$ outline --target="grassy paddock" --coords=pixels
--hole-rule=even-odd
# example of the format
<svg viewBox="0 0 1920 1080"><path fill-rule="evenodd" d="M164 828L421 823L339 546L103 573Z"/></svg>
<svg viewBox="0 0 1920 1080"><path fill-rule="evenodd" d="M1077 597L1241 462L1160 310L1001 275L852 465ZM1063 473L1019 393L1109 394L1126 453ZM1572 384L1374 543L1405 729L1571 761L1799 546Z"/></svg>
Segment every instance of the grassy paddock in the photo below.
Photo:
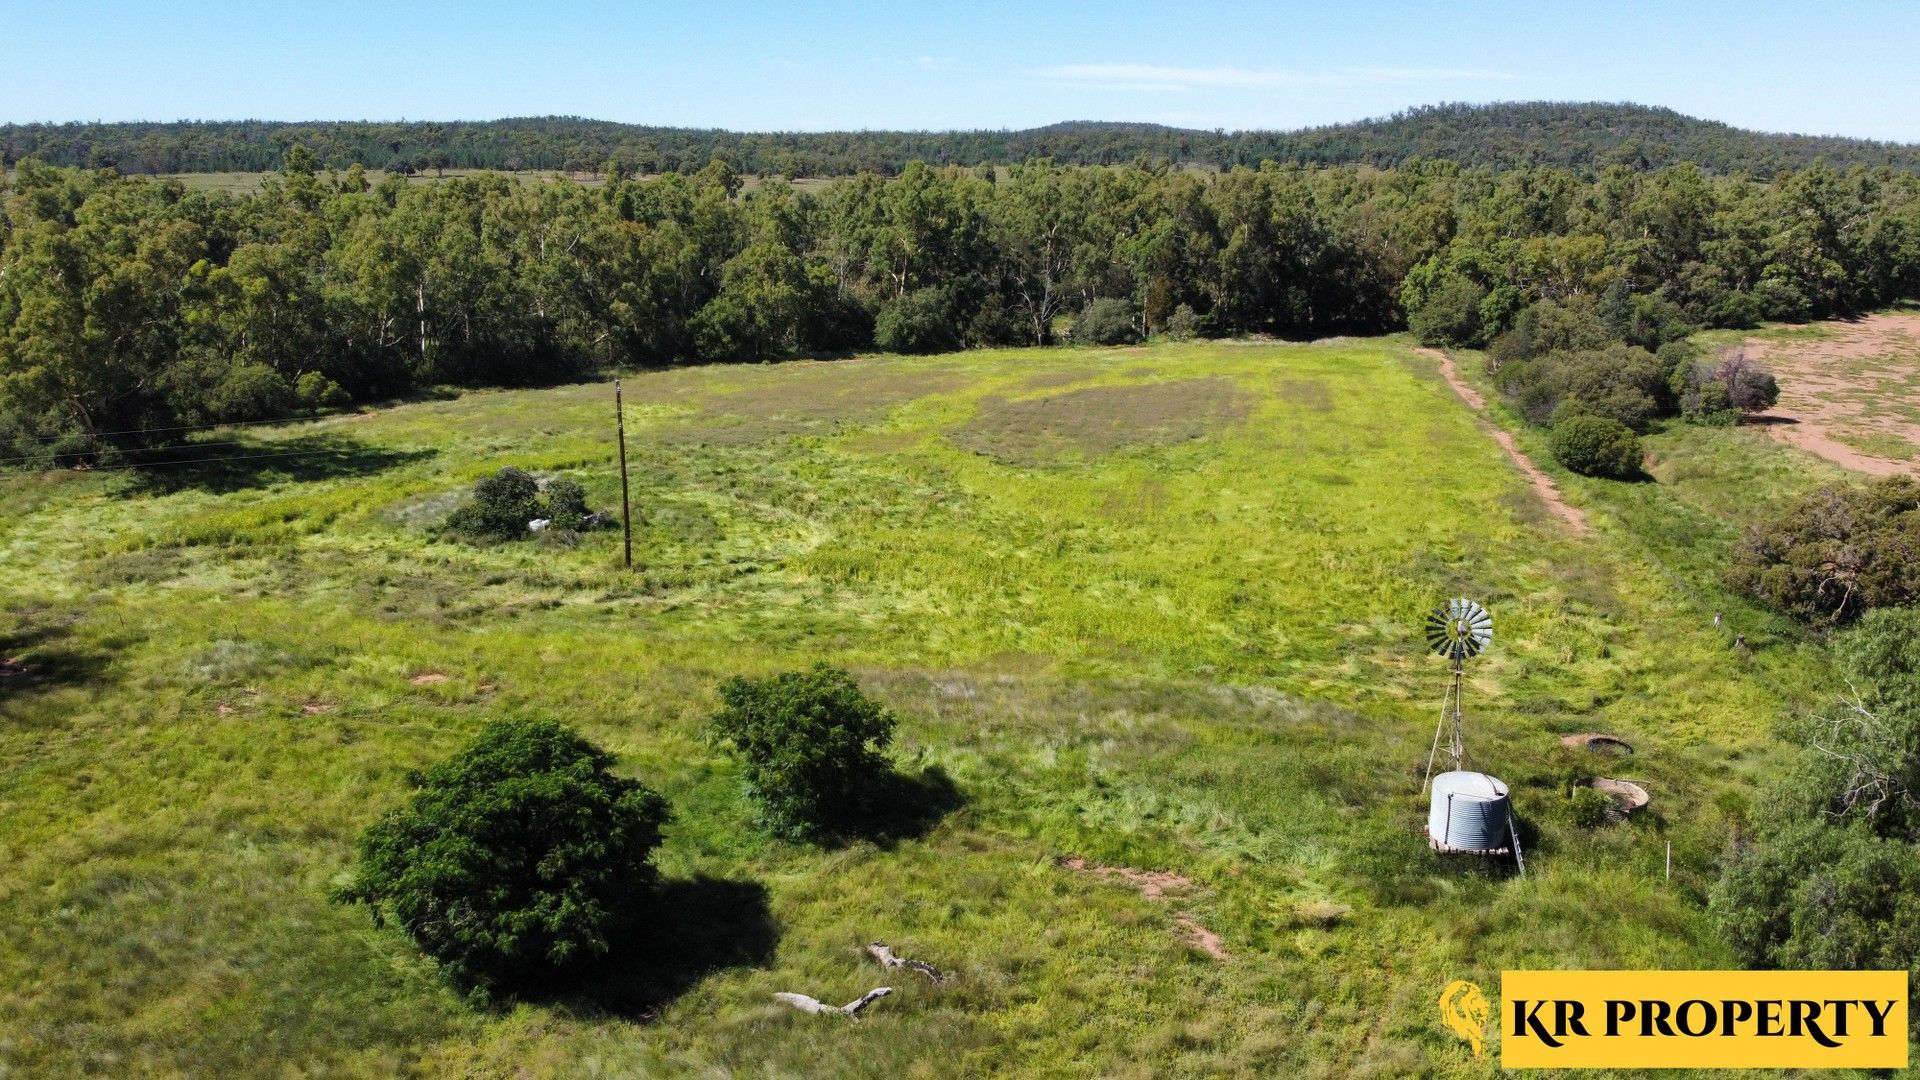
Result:
<svg viewBox="0 0 1920 1080"><path fill-rule="evenodd" d="M618 533L484 548L428 539L474 479L507 464L579 478L598 507L617 506L608 387L489 392L223 437L302 456L166 472L5 476L0 548L0 774L0 1062L20 1073L961 1075L1488 1075L1436 1021L1434 995L1452 977L1494 988L1505 966L1710 967L1730 962L1703 922L1700 897L1758 779L1780 760L1772 723L1826 691L1814 646L1718 589L1716 565L1754 499L1813 483L1820 467L1748 433L1681 430L1652 438L1659 485L1557 478L1598 526L1587 540L1567 537L1425 361L1394 339L1301 345L1191 344L685 369L628 378L637 567L618 570ZM633 946L565 999L473 1012L392 931L327 901L360 829L405 796L405 778L501 714L554 715L578 726L675 803L651 943ZM901 713L903 768L947 776L965 803L918 836L827 851L775 842L755 833L732 766L697 739L720 677L797 666L818 657L846 665ZM1450 594L1480 598L1496 613L1497 647L1473 668L1468 700L1474 761L1512 781L1531 847L1526 880L1434 859L1421 841L1419 784L1445 669L1419 647L1423 611ZM1566 813L1569 782L1595 770L1642 780L1655 805L1634 823L1581 831ZM886 981L901 989L855 1024L801 1015L769 1001L781 989L844 1001ZM1192 884L1163 901L1061 864L1066 857L1181 874ZM860 950L878 938L957 973L944 990L877 969ZM1583 761L1553 736L1586 729L1618 732L1640 747L1625 763ZM1220 935L1225 962L1186 944L1183 917Z"/></svg>

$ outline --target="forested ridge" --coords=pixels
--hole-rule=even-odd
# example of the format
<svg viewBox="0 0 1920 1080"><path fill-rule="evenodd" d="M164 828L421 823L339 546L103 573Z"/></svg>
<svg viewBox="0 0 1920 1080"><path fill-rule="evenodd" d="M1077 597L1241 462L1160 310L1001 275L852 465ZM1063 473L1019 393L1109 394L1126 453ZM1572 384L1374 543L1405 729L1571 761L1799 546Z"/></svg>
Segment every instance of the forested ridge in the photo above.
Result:
<svg viewBox="0 0 1920 1080"><path fill-rule="evenodd" d="M303 145L325 166L411 171L438 168L598 172L611 162L631 173L692 172L718 157L743 173L816 177L899 172L911 161L964 165L1010 164L1046 156L1061 164L1107 165L1145 160L1223 168L1264 162L1398 166L1418 158L1445 158L1469 167L1556 165L1590 174L1611 164L1651 170L1689 162L1715 174L1741 172L1763 178L1824 159L1840 167L1858 164L1920 170L1920 146L1839 137L1759 133L1658 108L1622 103L1525 102L1484 105L1444 104L1407 110L1389 117L1292 131L1211 131L1132 123L1070 122L1032 129L929 132L872 131L756 133L634 125L571 117L518 118L472 122L321 122L201 121L0 125L0 166L32 157L46 163L148 174L277 170L288 146Z"/></svg>
<svg viewBox="0 0 1920 1080"><path fill-rule="evenodd" d="M0 433L17 459L55 453L100 456L169 437L153 428L273 417L397 395L426 385L540 384L611 366L822 355L869 349L910 352L1073 339L1110 343L1150 335L1318 335L1398 329L1412 313L1423 339L1490 342L1537 306L1590 307L1648 349L1693 326L1735 326L1864 310L1920 294L1920 177L1899 170L1813 166L1765 182L1683 166L1652 173L1613 166L1590 180L1561 167L1471 168L1431 159L1398 170L1270 164L1211 175L1163 166L1074 167L1036 160L1002 171L912 164L892 178L866 172L815 192L774 181L747 192L729 164L638 180L611 169L602 186L474 174L426 184L323 168L302 147L254 194L193 191L176 181L21 162L0 194Z"/></svg>

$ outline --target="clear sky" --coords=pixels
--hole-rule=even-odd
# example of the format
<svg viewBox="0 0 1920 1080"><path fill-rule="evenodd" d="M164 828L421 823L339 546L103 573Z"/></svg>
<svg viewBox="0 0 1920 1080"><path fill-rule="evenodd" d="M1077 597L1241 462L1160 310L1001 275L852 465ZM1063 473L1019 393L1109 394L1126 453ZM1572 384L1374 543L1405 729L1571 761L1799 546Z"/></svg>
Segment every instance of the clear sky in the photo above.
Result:
<svg viewBox="0 0 1920 1080"><path fill-rule="evenodd" d="M471 119L563 113L628 122L757 130L1024 127L1071 119L1140 120L1209 128L1287 128L1383 115L1408 106L1444 101L1631 100L1754 128L1920 141L1920 3L1734 2L1323 3L1109 0L1103 3L668 3L325 0L296 4L265 0L0 0L0 121L231 119Z"/></svg>

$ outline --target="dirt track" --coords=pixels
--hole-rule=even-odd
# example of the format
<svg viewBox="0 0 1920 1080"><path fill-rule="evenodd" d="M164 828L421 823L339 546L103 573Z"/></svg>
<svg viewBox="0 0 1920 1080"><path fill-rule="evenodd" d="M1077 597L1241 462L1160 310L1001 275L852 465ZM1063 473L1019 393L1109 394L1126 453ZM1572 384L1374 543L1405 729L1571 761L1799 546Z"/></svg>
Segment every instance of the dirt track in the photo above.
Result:
<svg viewBox="0 0 1920 1080"><path fill-rule="evenodd" d="M1582 511L1566 503L1554 482L1521 451L1512 435L1485 418L1486 403L1480 394L1461 379L1450 355L1441 350L1417 347L1416 352L1435 360L1443 377L1458 396L1476 413L1479 420L1527 480L1542 501L1577 534L1584 535L1591 530Z"/></svg>
<svg viewBox="0 0 1920 1080"><path fill-rule="evenodd" d="M1847 468L1873 475L1920 474L1920 313L1890 313L1830 324L1831 336L1809 340L1749 340L1744 346L1775 371L1781 390L1779 403L1768 415L1756 419L1773 437Z"/></svg>

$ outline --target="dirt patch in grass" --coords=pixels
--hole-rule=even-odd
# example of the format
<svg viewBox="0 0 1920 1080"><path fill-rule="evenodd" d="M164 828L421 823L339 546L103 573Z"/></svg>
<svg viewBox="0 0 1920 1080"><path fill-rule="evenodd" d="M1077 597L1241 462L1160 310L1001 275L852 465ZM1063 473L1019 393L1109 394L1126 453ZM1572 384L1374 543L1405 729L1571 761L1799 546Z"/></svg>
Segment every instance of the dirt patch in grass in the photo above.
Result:
<svg viewBox="0 0 1920 1080"><path fill-rule="evenodd" d="M449 678L448 674L437 672L425 672L414 676L409 680L412 685L418 686L435 685L446 682Z"/></svg>
<svg viewBox="0 0 1920 1080"><path fill-rule="evenodd" d="M1150 871L1127 867L1108 866L1092 863L1077 855L1062 860L1061 865L1070 870L1095 876L1108 880L1117 880L1135 887L1145 899L1162 900L1168 892L1188 890L1192 885L1191 880L1181 875L1164 871Z"/></svg>
<svg viewBox="0 0 1920 1080"><path fill-rule="evenodd" d="M1231 956L1224 947L1223 939L1216 933L1205 927L1190 915L1182 913L1175 916L1175 921L1181 929L1183 938L1189 946L1202 952L1219 961L1227 961Z"/></svg>
<svg viewBox="0 0 1920 1080"><path fill-rule="evenodd" d="M1571 748L1632 753L1634 748L1622 738L1611 734L1595 732L1584 732L1564 735L1559 739L1563 745Z"/></svg>
<svg viewBox="0 0 1920 1080"><path fill-rule="evenodd" d="M921 398L964 387L965 379L956 373L866 364L860 361L793 362L765 369L739 389L713 393L700 399L701 416L649 430L639 437L672 444L751 445L786 437L828 433L836 424L878 419L895 408Z"/></svg>
<svg viewBox="0 0 1920 1080"><path fill-rule="evenodd" d="M1076 366L1045 370L1032 375L1023 380L1021 384L1024 388L1039 389L1051 389L1063 387L1094 378L1101 372L1097 368Z"/></svg>
<svg viewBox="0 0 1920 1080"><path fill-rule="evenodd" d="M1330 390L1324 381L1317 379L1289 379L1282 382L1280 389L1280 397L1291 405L1322 414L1330 413L1334 408Z"/></svg>
<svg viewBox="0 0 1920 1080"><path fill-rule="evenodd" d="M738 390L708 397L703 403L708 414L727 414L752 417L776 417L807 421L831 421L869 418L919 398L960 388L965 381L958 373L864 364L858 361L797 363L769 369L767 375Z"/></svg>
<svg viewBox="0 0 1920 1080"><path fill-rule="evenodd" d="M925 431L914 429L868 432L850 438L843 444L846 449L859 453L876 454L890 454L905 451L926 440L929 436Z"/></svg>
<svg viewBox="0 0 1920 1080"><path fill-rule="evenodd" d="M1227 425L1245 420L1253 400L1227 377L1215 376L1139 385L1091 387L1043 397L1013 401L993 396L984 400L973 418L948 430L948 436L955 444L1003 463L1028 466L1094 458L1131 446L1171 446L1201 437Z"/></svg>
<svg viewBox="0 0 1920 1080"><path fill-rule="evenodd" d="M1871 315L1855 320L1825 324L1830 333L1779 340L1750 339L1742 347L1773 369L1780 385L1780 399L1771 413L1755 419L1772 437L1850 469L1873 475L1920 475L1920 313L1902 312Z"/></svg>
<svg viewBox="0 0 1920 1080"><path fill-rule="evenodd" d="M1076 855L1060 859L1059 865L1069 870L1134 887L1145 900L1164 901L1171 893L1185 893L1193 888L1192 880L1174 872L1141 870L1137 868L1096 864ZM1174 914L1174 920L1182 939L1188 946L1206 954L1215 960L1224 961L1230 958L1222 938L1199 922L1191 913L1181 911Z"/></svg>

